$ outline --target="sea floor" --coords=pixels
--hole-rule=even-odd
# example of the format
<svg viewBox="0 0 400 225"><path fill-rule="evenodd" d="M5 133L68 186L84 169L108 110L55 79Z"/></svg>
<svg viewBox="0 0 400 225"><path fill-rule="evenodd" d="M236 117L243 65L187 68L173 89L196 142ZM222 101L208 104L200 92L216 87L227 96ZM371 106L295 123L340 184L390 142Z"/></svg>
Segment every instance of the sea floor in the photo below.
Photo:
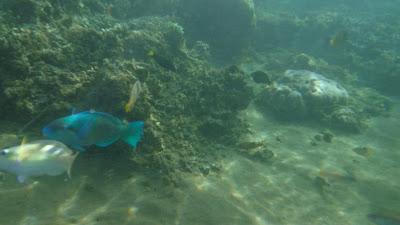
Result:
<svg viewBox="0 0 400 225"><path fill-rule="evenodd" d="M190 225L194 224L221 225L251 224L264 225L336 225L373 224L366 218L369 213L399 213L400 205L400 150L400 107L396 109L391 117L381 117L372 119L367 130L361 134L334 133L334 137L331 143L319 141L314 145L310 144L315 136L324 129L315 125L297 124L290 123L284 124L263 116L251 106L241 115L250 122L254 141L265 140L269 149L275 153L275 158L270 162L253 161L239 154L231 154L223 159L223 170L220 174L207 176L195 175L186 178L187 187L178 189L153 185L144 175L123 173L128 162L117 155L112 158L107 152L80 157L74 167L72 179L68 179L64 176L39 178L27 185L18 184L13 175L2 174L0 182L0 224L42 225L91 224L137 224L144 225L173 224ZM351 149L365 145L373 150L372 154L362 156Z"/></svg>

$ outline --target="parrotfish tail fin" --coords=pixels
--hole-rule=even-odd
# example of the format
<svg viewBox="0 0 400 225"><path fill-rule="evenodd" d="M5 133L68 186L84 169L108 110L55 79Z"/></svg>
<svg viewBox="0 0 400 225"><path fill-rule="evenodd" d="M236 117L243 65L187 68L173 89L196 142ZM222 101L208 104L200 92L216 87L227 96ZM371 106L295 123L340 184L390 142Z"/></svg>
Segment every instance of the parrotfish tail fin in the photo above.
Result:
<svg viewBox="0 0 400 225"><path fill-rule="evenodd" d="M71 169L77 156L78 156L79 152L76 152L75 154L71 156L73 158L71 163L68 167L67 172L68 178L71 179Z"/></svg>
<svg viewBox="0 0 400 225"><path fill-rule="evenodd" d="M136 147L138 143L141 139L143 135L143 131L144 123L143 121L134 121L136 122L129 123L127 126L127 128L122 136L122 138L123 140L134 148L136 148Z"/></svg>

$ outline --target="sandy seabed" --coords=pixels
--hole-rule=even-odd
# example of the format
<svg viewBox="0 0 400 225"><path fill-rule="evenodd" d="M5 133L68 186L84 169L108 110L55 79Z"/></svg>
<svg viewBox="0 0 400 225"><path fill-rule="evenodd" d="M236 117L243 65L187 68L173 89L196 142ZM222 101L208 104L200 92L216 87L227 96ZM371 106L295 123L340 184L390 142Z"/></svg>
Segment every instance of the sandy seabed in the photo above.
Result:
<svg viewBox="0 0 400 225"><path fill-rule="evenodd" d="M367 130L361 134L348 134L335 132L332 143L318 141L315 146L311 144L315 135L324 129L315 125L296 124L290 123L284 124L263 116L251 106L241 114L250 123L253 134L250 138L256 141L265 140L269 149L275 153L275 158L270 162L261 162L253 161L238 154L231 154L223 160L223 170L220 174L206 176L194 175L187 178L187 187L178 190L160 186L154 187L142 174L123 174L125 161L105 156L103 161L86 156L77 160L72 179L66 180L65 176L39 178L26 185L17 184L13 175L3 174L0 186L0 224L42 225L93 224L111 225L116 224L179 224L184 225L199 224L231 225L235 224L280 225L336 225L373 224L366 218L369 213L392 212L400 207L400 174L399 163L400 106L395 109L391 117L380 117L372 119ZM367 145L374 153L367 157L358 154L351 149Z"/></svg>

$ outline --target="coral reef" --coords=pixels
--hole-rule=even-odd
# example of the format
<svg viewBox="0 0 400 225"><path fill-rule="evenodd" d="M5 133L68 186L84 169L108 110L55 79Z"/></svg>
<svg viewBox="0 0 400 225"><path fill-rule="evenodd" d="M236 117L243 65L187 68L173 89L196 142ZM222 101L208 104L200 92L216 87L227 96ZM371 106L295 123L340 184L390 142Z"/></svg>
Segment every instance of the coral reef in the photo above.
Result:
<svg viewBox="0 0 400 225"><path fill-rule="evenodd" d="M337 108L330 114L324 119L334 127L340 128L344 130L347 130L357 132L361 131L366 125L362 117L358 116L357 115L350 107L344 106L343 107L339 107Z"/></svg>
<svg viewBox="0 0 400 225"><path fill-rule="evenodd" d="M16 2L7 1L3 5L8 9L13 9L18 2L21 11L34 6L30 14L23 14L28 18L20 18L20 11L7 10L2 20L8 16L13 19L1 24L0 45L0 84L1 88L0 103L5 106L0 111L3 120L25 123L31 118L41 116L35 123L34 127L60 116L68 114L73 107L79 110L93 109L108 112L128 120L145 120L145 138L132 162L138 168L169 183L179 184L179 177L186 172L208 173L218 171L217 153L211 150L213 145L220 143L234 146L236 138L247 131L245 123L236 117L238 112L247 107L253 96L252 88L248 84L249 77L235 66L216 71L203 61L207 48L202 53L200 45L194 51L186 47L183 27L168 17L144 17L122 21L116 19L105 11L103 2L85 1L80 2L46 1L39 3L35 1L23 0ZM143 84L143 90L131 113L125 113L124 108L129 99L131 87L137 80ZM52 18L47 21L40 16L43 4L48 5L51 11L64 13L45 14ZM126 146L117 144L112 147L123 150ZM30 26L20 26L29 22ZM78 12L82 15L72 15Z"/></svg>
<svg viewBox="0 0 400 225"><path fill-rule="evenodd" d="M399 49L397 45L399 40L398 31L399 23L396 10L397 6L395 2L387 2L380 4L368 3L343 2L341 7L330 7L328 2L322 4L315 1L308 3L306 11L302 3L296 4L285 2L276 2L256 1L257 26L254 35L253 47L259 51L271 53L271 49L281 48L293 50L324 61L331 65L335 65L346 69L366 85L373 87L386 94L399 95L399 91L394 84L399 83ZM330 38L341 32L345 32L348 38L339 46L332 46L329 42ZM300 55L296 63L305 64L314 64L304 55ZM322 72L311 68L291 67L298 69L304 69ZM272 13L277 10L281 13ZM372 17L365 15L377 15Z"/></svg>
<svg viewBox="0 0 400 225"><path fill-rule="evenodd" d="M219 153L211 150L216 145L236 146L238 138L247 132L247 124L236 116L239 111L245 109L260 87L257 102L267 114L271 109L285 119L301 119L310 117L343 130L360 131L364 128L366 119L373 116L387 115L392 103L375 90L354 86L358 78L390 93L397 93L398 67L397 49L391 50L396 37L382 38L384 49L369 47L374 35L369 31L366 40L359 39L363 30L355 30L356 24L365 28L369 21L355 21L338 13L314 11L308 15L294 16L291 12L270 14L268 10L260 11L254 4L265 7L263 2L248 0L195 1L161 0L157 1L129 0L96 1L92 0L69 1L63 0L5 0L0 3L0 99L2 119L24 124L32 118L39 117L34 126L69 113L72 107L82 111L90 108L111 113L127 120L145 119L145 139L132 163L174 182L181 172L197 172L205 174L218 170L218 164L214 161ZM207 60L214 59L229 63L248 57L244 52L253 50L252 59L259 64L249 70L236 66L214 70ZM340 48L334 49L327 45L325 40L343 28L348 28L350 40ZM143 84L143 90L131 113L123 112L128 100L131 86L138 81ZM290 75L282 76L288 68L313 71L327 77L313 76L304 80L291 80ZM342 90L329 80L334 80L346 87L348 97L327 95L323 90ZM383 28L377 25L374 31L383 36ZM382 64L387 70L376 70ZM307 79L315 86L306 86ZM394 31L395 23L388 28ZM382 24L381 19L373 24ZM125 148L117 144L116 148Z"/></svg>
<svg viewBox="0 0 400 225"><path fill-rule="evenodd" d="M339 84L332 80L330 80L319 74L304 70L287 70L281 78L277 80L276 84L267 87L260 95L257 102L261 105L267 105L262 107L268 107L272 108L276 114L287 119L296 118L303 118L307 116L321 117L323 112L329 111L334 105L346 105L348 97L347 91Z"/></svg>
<svg viewBox="0 0 400 225"><path fill-rule="evenodd" d="M360 132L368 127L367 122L368 118L381 115L388 116L393 104L390 99L380 94L375 90L368 88L355 87L347 84L348 90L346 90L339 84L318 74L302 70L296 71L290 70L285 72L283 76L275 75L274 82L270 85L263 86L257 96L256 102L260 109L267 114L271 112L278 118L285 120L308 120L310 119L322 122L330 127L351 132ZM342 74L337 77L342 77L342 80L347 80L351 76L342 71L328 65L320 66L320 64L316 64L315 68L333 73L337 71ZM277 74L277 72L271 72L271 74Z"/></svg>

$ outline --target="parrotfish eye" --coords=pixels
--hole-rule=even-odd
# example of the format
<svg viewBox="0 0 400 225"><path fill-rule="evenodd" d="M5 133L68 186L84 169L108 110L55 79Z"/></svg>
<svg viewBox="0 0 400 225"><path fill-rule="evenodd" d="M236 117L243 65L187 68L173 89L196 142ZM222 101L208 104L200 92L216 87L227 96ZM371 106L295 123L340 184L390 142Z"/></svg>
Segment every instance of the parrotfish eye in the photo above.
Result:
<svg viewBox="0 0 400 225"><path fill-rule="evenodd" d="M43 134L48 134L51 130L49 126L47 126L43 128L42 131Z"/></svg>
<svg viewBox="0 0 400 225"><path fill-rule="evenodd" d="M57 127L55 126L50 125L45 127L42 130L42 134L47 137L49 137L56 131Z"/></svg>

